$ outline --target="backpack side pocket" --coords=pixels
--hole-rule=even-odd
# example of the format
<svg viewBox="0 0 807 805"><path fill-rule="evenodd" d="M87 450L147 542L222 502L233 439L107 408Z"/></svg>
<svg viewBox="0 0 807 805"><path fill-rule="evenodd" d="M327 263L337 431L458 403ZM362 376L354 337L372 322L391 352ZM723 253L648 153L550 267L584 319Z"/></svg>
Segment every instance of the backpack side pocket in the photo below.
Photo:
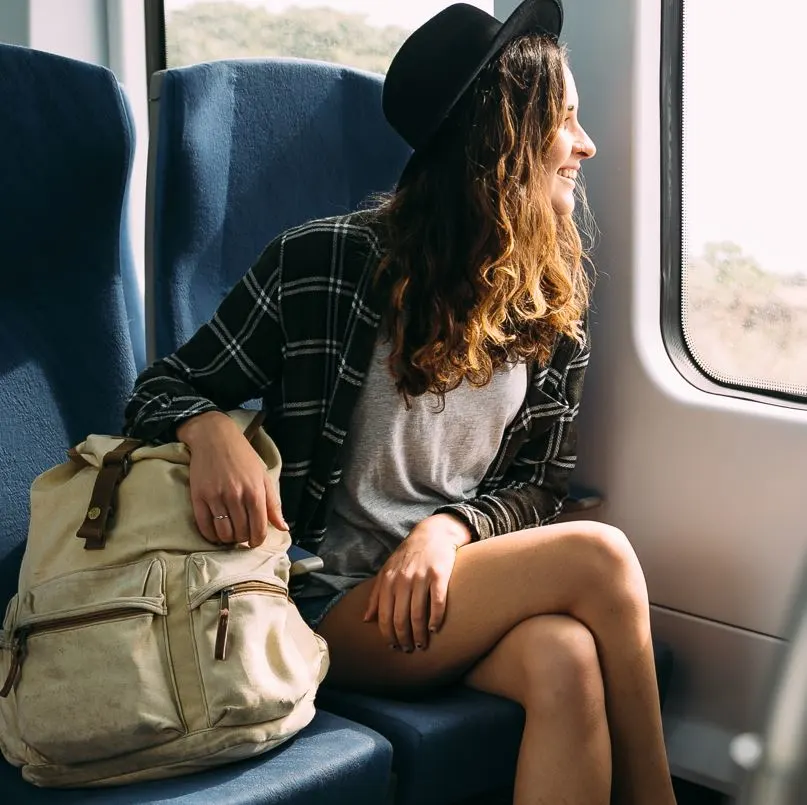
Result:
<svg viewBox="0 0 807 805"><path fill-rule="evenodd" d="M50 763L71 764L96 761L162 744L185 732L176 698L166 639L165 573L161 560L149 559L124 566L74 572L32 588L22 598L12 636L21 664L11 693L16 702L17 722L21 739Z"/></svg>

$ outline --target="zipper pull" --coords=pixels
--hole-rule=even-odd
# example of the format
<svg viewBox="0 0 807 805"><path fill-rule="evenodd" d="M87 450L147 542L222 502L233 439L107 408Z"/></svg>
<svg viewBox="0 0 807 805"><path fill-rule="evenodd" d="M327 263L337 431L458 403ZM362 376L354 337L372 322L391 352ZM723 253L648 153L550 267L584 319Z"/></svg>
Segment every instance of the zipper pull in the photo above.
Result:
<svg viewBox="0 0 807 805"><path fill-rule="evenodd" d="M25 654L25 646L28 632L28 628L18 630L13 651L12 662L8 675L0 691L0 698L6 698L16 685L20 675L22 664Z"/></svg>
<svg viewBox="0 0 807 805"><path fill-rule="evenodd" d="M229 597L232 590L228 588L221 591L220 596L220 607L218 625L215 646L215 660L226 660L227 654L227 646L229 623Z"/></svg>

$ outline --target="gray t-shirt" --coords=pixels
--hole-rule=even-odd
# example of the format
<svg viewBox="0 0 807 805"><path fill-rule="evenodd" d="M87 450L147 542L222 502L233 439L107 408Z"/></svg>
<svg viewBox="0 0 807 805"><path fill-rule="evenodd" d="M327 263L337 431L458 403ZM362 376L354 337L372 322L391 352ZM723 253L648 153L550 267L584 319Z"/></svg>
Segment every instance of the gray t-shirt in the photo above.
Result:
<svg viewBox="0 0 807 805"><path fill-rule="evenodd" d="M524 361L502 367L487 386L478 389L465 382L445 396L445 408L441 410L438 396L429 393L411 399L409 411L395 385L388 366L390 342L378 339L343 449L343 477L335 492L334 503L318 553L326 565L321 573L311 573L301 597L327 594L352 587L376 574L388 557L415 525L433 513L439 506L472 498L499 448L505 430L521 408L527 391L527 370Z"/></svg>

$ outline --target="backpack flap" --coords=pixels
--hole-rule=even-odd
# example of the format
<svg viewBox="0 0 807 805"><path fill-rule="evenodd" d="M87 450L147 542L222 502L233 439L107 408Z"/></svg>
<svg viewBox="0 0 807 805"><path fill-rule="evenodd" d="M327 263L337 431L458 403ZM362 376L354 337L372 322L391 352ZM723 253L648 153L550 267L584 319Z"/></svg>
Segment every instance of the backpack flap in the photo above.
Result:
<svg viewBox="0 0 807 805"><path fill-rule="evenodd" d="M190 453L184 444L177 442L154 446L142 445L129 450L134 441L112 436L91 435L69 452L70 460L40 475L32 485L29 539L20 573L20 590L40 584L68 568L81 569L127 563L142 558L144 551L186 552L231 550L230 546L209 544L198 531L189 492ZM229 414L239 425L262 460L274 484L278 483L281 465L279 453L274 443L260 427L254 412L238 410ZM264 545L255 550L284 554L291 543L288 534L269 525ZM102 550L83 550L85 544Z"/></svg>

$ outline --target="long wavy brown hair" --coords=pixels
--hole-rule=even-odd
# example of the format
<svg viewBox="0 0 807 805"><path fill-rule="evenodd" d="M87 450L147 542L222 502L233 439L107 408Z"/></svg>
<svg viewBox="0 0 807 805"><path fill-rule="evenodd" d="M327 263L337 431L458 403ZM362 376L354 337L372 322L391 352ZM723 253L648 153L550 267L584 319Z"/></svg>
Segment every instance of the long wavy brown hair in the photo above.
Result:
<svg viewBox="0 0 807 805"><path fill-rule="evenodd" d="M383 200L377 211L386 250L377 277L387 276L392 289L383 324L391 343L390 369L405 400L430 391L442 397L465 379L473 386L485 386L501 365L521 359L546 364L560 333L582 341L582 320L588 305L589 286L580 234L573 218L554 213L547 189L544 159L565 117L564 49L548 37L532 35L513 40L481 73L441 127L435 140L408 168L395 193Z"/></svg>

